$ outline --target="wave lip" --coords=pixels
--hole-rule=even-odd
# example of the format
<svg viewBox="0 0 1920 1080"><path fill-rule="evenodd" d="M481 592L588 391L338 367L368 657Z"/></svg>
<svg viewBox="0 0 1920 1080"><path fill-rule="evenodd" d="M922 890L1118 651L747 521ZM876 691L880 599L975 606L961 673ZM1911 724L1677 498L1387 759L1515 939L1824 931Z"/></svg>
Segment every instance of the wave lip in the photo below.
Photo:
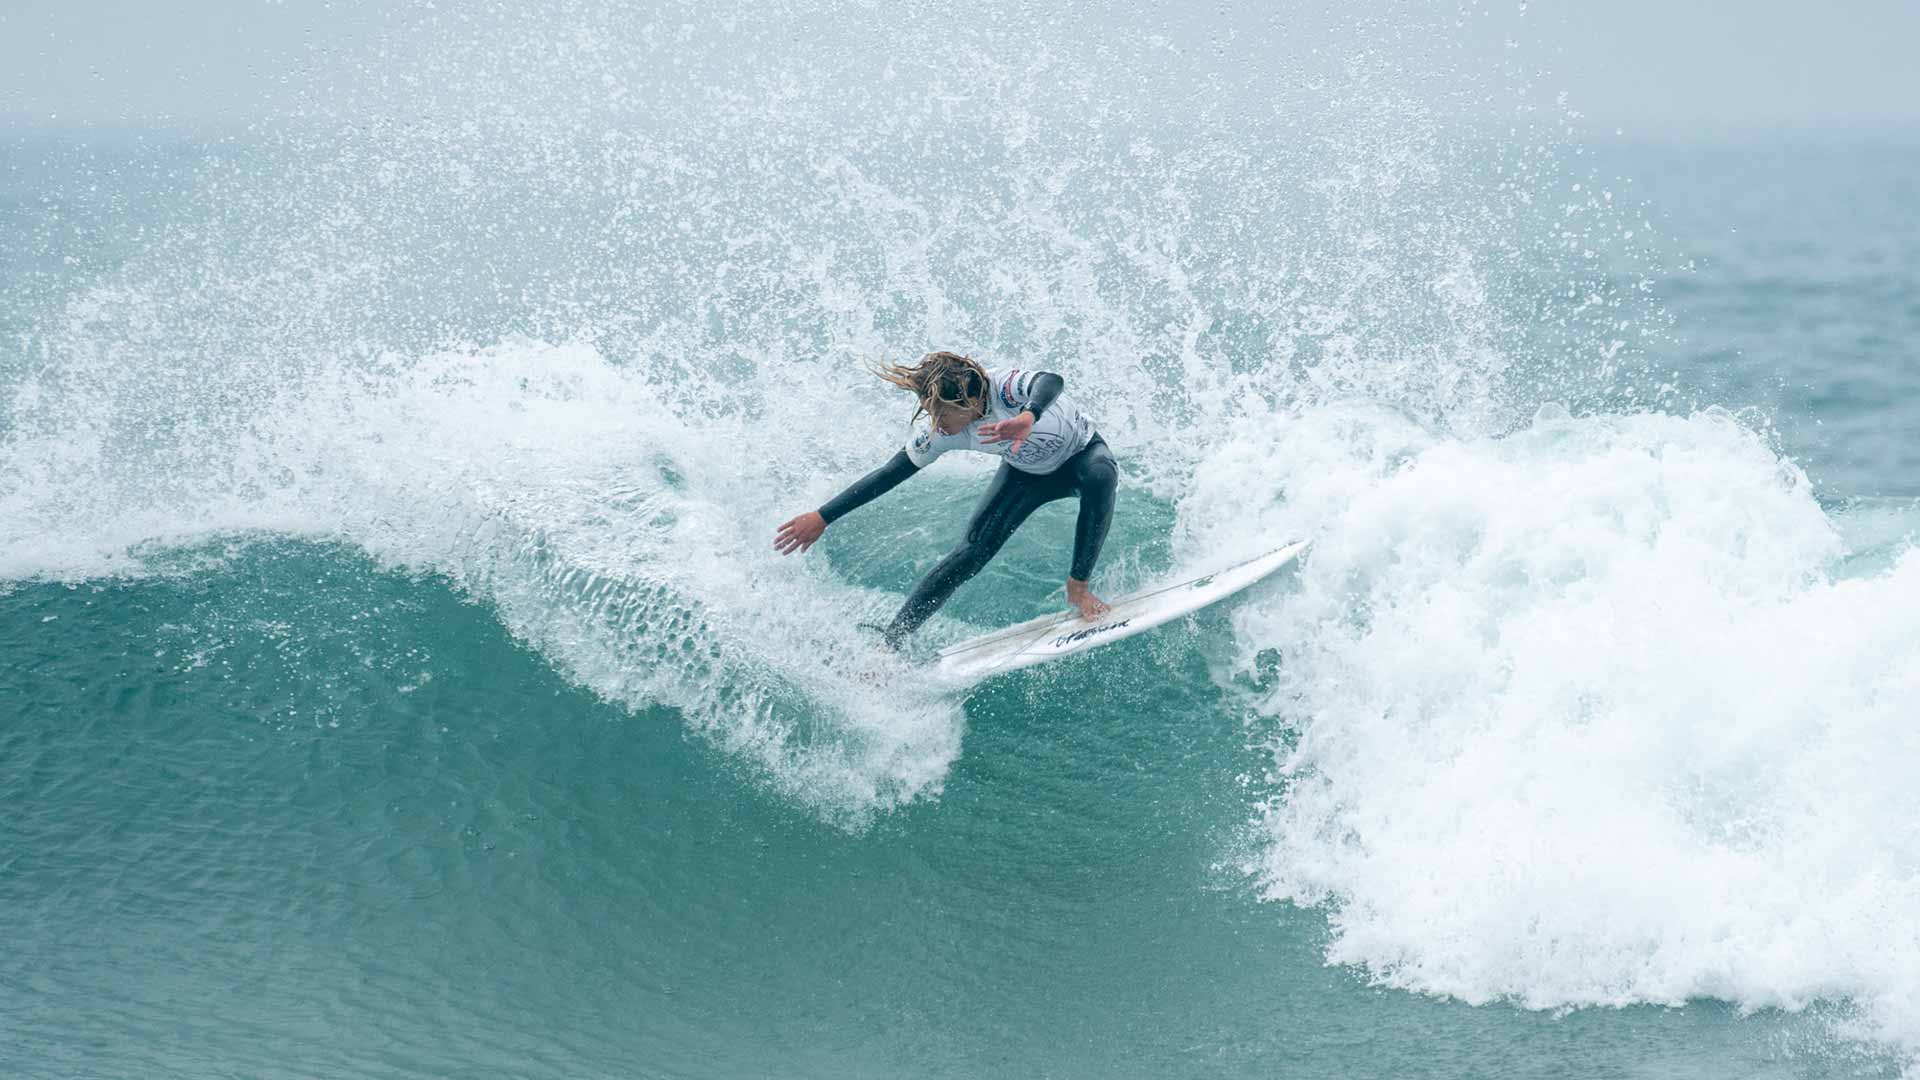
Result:
<svg viewBox="0 0 1920 1080"><path fill-rule="evenodd" d="M1318 473L1265 478L1300 490L1321 531L1297 592L1243 608L1237 615L1243 674L1276 649L1282 664L1254 702L1274 722L1278 793L1259 816L1265 852L1249 866L1269 898L1327 907L1333 935L1327 959L1360 967L1384 984L1479 1003L1507 999L1533 1009L1723 999L1749 1010L1850 1002L1852 1033L1920 1052L1920 832L1907 826L1920 814L1920 748L1910 704L1920 698L1920 554L1906 552L1873 577L1832 578L1845 547L1798 470L1725 412L1576 418L1549 406L1530 428L1502 440L1436 441L1387 421L1342 427L1310 416L1253 461L1304 462Z"/></svg>

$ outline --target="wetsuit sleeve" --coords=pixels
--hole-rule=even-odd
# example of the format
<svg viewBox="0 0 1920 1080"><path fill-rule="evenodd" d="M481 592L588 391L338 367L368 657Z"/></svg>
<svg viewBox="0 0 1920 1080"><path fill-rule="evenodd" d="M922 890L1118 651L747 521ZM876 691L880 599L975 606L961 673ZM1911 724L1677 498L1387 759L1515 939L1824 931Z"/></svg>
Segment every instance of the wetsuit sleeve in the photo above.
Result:
<svg viewBox="0 0 1920 1080"><path fill-rule="evenodd" d="M929 423L920 427L913 437L909 439L903 451L915 467L923 468L930 464L958 442L964 443L964 438L937 435Z"/></svg>
<svg viewBox="0 0 1920 1080"><path fill-rule="evenodd" d="M817 511L828 524L889 491L919 470L904 451L898 451L888 462L861 478L821 507Z"/></svg>
<svg viewBox="0 0 1920 1080"><path fill-rule="evenodd" d="M1064 388L1064 380L1062 376L1049 372L1039 372L1030 382L1028 386L1029 399L1025 407L1037 421L1045 409L1057 398Z"/></svg>
<svg viewBox="0 0 1920 1080"><path fill-rule="evenodd" d="M1016 369L1001 377L999 391L1003 404L1010 409L1031 411L1036 421L1041 417L1047 407L1057 398L1064 388L1064 378L1056 373L1035 371L1026 373Z"/></svg>

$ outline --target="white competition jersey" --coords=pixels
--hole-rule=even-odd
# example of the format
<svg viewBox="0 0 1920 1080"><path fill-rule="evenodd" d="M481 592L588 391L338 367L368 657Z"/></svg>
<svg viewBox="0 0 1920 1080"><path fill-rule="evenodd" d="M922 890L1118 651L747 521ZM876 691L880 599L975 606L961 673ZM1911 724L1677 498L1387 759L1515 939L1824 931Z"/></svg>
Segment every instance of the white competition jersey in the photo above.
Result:
<svg viewBox="0 0 1920 1080"><path fill-rule="evenodd" d="M971 450L1003 457L1015 469L1034 474L1049 474L1087 445L1094 433L1092 421L1064 390L1046 408L1015 455L1008 454L1013 441L983 442L978 433L983 425L1007 420L1025 410L1030 401L1032 384L1042 372L1011 369L989 372L990 388L987 414L958 433L946 436L933 428L930 419L923 418L904 450L915 467L924 467L948 450Z"/></svg>

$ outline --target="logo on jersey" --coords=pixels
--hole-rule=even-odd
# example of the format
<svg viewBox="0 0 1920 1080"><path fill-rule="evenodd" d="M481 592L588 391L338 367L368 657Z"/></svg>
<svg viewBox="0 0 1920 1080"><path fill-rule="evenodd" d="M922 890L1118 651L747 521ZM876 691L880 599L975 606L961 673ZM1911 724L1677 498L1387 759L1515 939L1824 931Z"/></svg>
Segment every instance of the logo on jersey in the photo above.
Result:
<svg viewBox="0 0 1920 1080"><path fill-rule="evenodd" d="M1015 368L1011 371L1003 382L1001 388L1001 397L1005 406L1010 409L1017 408L1018 404L1014 396L1015 384L1021 374L1020 369Z"/></svg>
<svg viewBox="0 0 1920 1080"><path fill-rule="evenodd" d="M933 431L929 428L920 431L915 437L912 445L915 450L923 453L931 449Z"/></svg>
<svg viewBox="0 0 1920 1080"><path fill-rule="evenodd" d="M1065 441L1065 436L1056 433L1035 431L1030 434L1014 457L1021 460L1039 460L1056 452Z"/></svg>

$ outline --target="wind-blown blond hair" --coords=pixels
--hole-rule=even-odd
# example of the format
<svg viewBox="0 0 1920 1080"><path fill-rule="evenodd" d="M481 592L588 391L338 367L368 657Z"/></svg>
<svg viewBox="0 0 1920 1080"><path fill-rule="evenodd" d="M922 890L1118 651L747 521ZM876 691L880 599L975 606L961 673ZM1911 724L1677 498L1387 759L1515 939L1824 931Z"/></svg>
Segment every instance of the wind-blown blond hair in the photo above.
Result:
<svg viewBox="0 0 1920 1080"><path fill-rule="evenodd" d="M941 406L985 414L991 382L984 367L970 358L949 351L927 353L918 364L912 366L890 363L877 364L871 369L879 378L917 395L918 407L910 423L917 420L923 413L932 416Z"/></svg>

